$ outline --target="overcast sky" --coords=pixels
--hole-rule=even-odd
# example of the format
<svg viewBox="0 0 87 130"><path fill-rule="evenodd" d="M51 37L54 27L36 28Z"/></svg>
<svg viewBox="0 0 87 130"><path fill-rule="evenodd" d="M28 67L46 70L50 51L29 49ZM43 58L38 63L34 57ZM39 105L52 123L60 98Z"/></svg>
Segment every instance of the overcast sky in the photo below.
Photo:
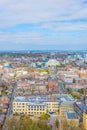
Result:
<svg viewBox="0 0 87 130"><path fill-rule="evenodd" d="M61 50L59 49L66 50L80 50L87 49L87 0L0 0L0 50L32 50L30 49L38 50Z"/></svg>

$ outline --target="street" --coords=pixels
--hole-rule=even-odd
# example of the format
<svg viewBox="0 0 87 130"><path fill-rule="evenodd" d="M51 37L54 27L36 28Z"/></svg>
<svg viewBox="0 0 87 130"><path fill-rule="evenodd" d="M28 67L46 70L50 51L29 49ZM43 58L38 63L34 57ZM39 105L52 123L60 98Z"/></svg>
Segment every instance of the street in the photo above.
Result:
<svg viewBox="0 0 87 130"><path fill-rule="evenodd" d="M58 120L60 125L59 124L59 129L62 130L61 127L61 117L57 115L51 115L50 119L48 119L48 124L51 124L52 126L52 130L56 130L56 120Z"/></svg>
<svg viewBox="0 0 87 130"><path fill-rule="evenodd" d="M58 83L59 90L60 94L66 94L67 92L64 88L64 86L61 80L59 80Z"/></svg>
<svg viewBox="0 0 87 130"><path fill-rule="evenodd" d="M7 119L12 115L12 104L15 94L17 86L16 83L14 87L13 86L13 91L11 97L11 99L8 110L4 124L2 130L7 130L7 128L5 128L5 124Z"/></svg>

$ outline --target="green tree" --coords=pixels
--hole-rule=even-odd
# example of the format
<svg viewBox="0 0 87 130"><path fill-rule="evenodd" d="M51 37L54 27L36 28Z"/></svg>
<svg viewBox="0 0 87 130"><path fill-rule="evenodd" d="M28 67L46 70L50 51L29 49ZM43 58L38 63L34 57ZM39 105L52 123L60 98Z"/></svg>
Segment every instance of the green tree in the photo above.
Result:
<svg viewBox="0 0 87 130"><path fill-rule="evenodd" d="M56 127L59 128L59 120L56 120Z"/></svg>
<svg viewBox="0 0 87 130"><path fill-rule="evenodd" d="M42 119L46 119L46 121L49 117L50 119L50 115L46 113L42 114L40 118Z"/></svg>
<svg viewBox="0 0 87 130"><path fill-rule="evenodd" d="M77 126L75 123L75 122L72 121L68 123L67 120L63 120L65 121L62 121L62 126L63 130L84 130L82 125Z"/></svg>
<svg viewBox="0 0 87 130"><path fill-rule="evenodd" d="M0 115L2 113L2 109L0 107Z"/></svg>
<svg viewBox="0 0 87 130"><path fill-rule="evenodd" d="M27 116L23 116L22 118L18 117L13 117L7 120L5 127L9 129L7 130L51 130L51 126L49 124L48 126L45 120L40 120L36 121L29 118L31 117Z"/></svg>

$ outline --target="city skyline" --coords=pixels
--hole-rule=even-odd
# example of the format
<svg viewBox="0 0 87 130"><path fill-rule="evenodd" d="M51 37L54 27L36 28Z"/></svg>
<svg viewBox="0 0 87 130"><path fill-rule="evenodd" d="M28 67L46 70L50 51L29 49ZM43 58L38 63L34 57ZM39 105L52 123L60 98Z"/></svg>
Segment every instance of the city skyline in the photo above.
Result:
<svg viewBox="0 0 87 130"><path fill-rule="evenodd" d="M66 0L68 1L63 0L59 1L60 0L46 0L42 1L38 0L18 0L20 1L15 0L11 1L11 0L4 1L6 0L1 0L0 3L0 50L51 50L86 50L87 48L87 0Z"/></svg>

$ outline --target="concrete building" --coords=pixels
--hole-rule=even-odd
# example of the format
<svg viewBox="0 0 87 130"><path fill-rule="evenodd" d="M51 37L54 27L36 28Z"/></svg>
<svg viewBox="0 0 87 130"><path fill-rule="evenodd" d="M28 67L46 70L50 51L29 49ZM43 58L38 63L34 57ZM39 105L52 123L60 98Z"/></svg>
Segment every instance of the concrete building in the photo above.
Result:
<svg viewBox="0 0 87 130"><path fill-rule="evenodd" d="M44 113L58 113L58 109L60 107L58 107L59 105L57 100L51 100L51 99L47 97L35 96L27 96L29 97L17 96L19 97L15 97L13 103L13 114L17 113L21 114L21 113L29 115L40 115Z"/></svg>
<svg viewBox="0 0 87 130"><path fill-rule="evenodd" d="M87 110L85 111L84 109L83 116L83 126L85 130L87 130Z"/></svg>
<svg viewBox="0 0 87 130"><path fill-rule="evenodd" d="M70 125L72 122L72 125L77 126L78 128L79 124L79 120L78 116L75 111L67 111L66 114L67 123Z"/></svg>
<svg viewBox="0 0 87 130"><path fill-rule="evenodd" d="M83 123L83 126L85 130L87 130L87 105L83 104L85 103L80 102L76 102L74 105L75 110L78 115L80 119L80 121L84 122Z"/></svg>
<svg viewBox="0 0 87 130"><path fill-rule="evenodd" d="M58 61L54 59L50 59L46 64L46 66L55 66L60 65L59 61Z"/></svg>
<svg viewBox="0 0 87 130"><path fill-rule="evenodd" d="M70 110L74 110L74 106L73 105L75 101L71 95L65 94L66 95L62 94L64 95L61 94L59 100L59 115L62 116L66 116L66 112Z"/></svg>
<svg viewBox="0 0 87 130"><path fill-rule="evenodd" d="M67 109L68 110L74 110L73 104L74 103L70 101L67 101L63 102L60 104L59 111L60 116L66 116Z"/></svg>

